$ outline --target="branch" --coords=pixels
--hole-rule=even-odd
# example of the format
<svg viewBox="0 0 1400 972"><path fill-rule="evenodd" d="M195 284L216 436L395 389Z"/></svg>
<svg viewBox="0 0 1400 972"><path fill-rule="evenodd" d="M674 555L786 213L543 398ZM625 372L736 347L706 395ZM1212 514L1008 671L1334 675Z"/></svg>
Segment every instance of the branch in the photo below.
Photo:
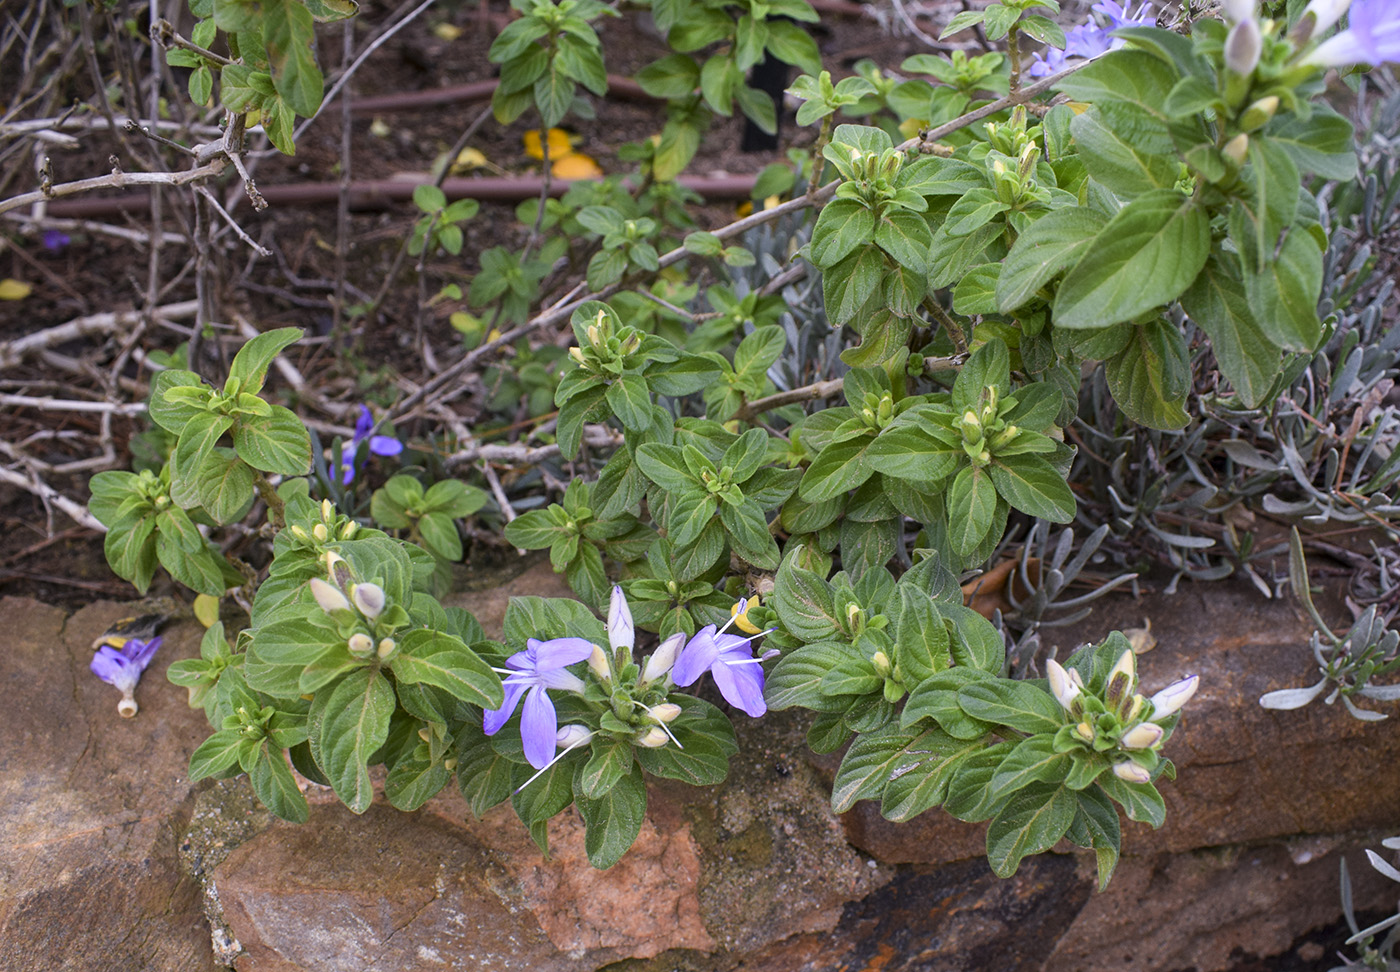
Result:
<svg viewBox="0 0 1400 972"><path fill-rule="evenodd" d="M65 324L0 344L0 368L12 367L17 364L28 354L72 341L90 334L111 332L136 323L147 315L156 319L175 320L192 317L197 311L197 301L184 301L142 311L105 312L75 319Z"/></svg>
<svg viewBox="0 0 1400 972"><path fill-rule="evenodd" d="M750 421L762 413L785 405L833 397L843 392L844 377L820 381L805 386L776 393L745 404L733 415L734 419ZM924 372L929 372L961 369L967 354L959 354L949 357L927 357L923 359Z"/></svg>
<svg viewBox="0 0 1400 972"><path fill-rule="evenodd" d="M107 528L92 516L84 505L64 497L37 477L26 477L4 466L0 466L0 480L25 490L40 498L45 503L58 508L77 524L91 530L106 534Z"/></svg>
<svg viewBox="0 0 1400 972"><path fill-rule="evenodd" d="M179 172L140 172L130 173L117 169L107 175L65 183L49 185L42 189L0 201L0 214L19 208L61 197L78 194L98 189L156 185L180 186L219 175L228 164L227 159L220 157L195 168Z"/></svg>

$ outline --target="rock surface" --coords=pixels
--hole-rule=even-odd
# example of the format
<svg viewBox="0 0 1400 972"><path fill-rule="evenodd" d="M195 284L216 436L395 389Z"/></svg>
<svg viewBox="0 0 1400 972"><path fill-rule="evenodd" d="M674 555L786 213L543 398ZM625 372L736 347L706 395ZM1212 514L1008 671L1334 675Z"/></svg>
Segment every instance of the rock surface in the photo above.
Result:
<svg viewBox="0 0 1400 972"><path fill-rule="evenodd" d="M740 726L742 750L725 785L701 790L653 783L648 818L636 848L610 872L587 867L578 818L566 813L550 825L552 857L542 857L507 806L476 822L453 791L411 815L379 802L360 818L314 789L311 822L298 828L275 821L252 800L244 780L188 785L187 758L209 730L162 675L171 661L197 653L198 628L176 625L138 695L143 710L134 721L117 717L117 693L86 672L93 638L129 607L97 602L73 616L18 598L0 602L11 638L0 667L12 703L0 715L0 842L0 970L212 970L225 961L243 972L471 969L638 972L797 972L1011 970L1045 972L1324 969L1334 963L1307 931L1338 920L1337 860L1349 849L1358 911L1394 906L1395 888L1365 865L1356 849L1400 828L1400 723L1360 724L1335 707L1268 713L1252 703L1260 694L1307 678L1306 625L1285 606L1216 584L1168 598L1103 607L1072 633L1086 638L1151 617L1160 647L1141 661L1149 689L1196 669L1204 683L1169 751L1182 775L1165 788L1170 822L1159 832L1126 824L1123 860L1108 893L1095 894L1091 858L1070 852L1028 859L1013 879L999 882L981 859L983 832L934 813L897 827L883 822L869 803L838 819L829 810L826 787L834 764L805 751L802 715L784 713ZM565 592L546 565L461 598L491 628L498 628L508 594Z"/></svg>

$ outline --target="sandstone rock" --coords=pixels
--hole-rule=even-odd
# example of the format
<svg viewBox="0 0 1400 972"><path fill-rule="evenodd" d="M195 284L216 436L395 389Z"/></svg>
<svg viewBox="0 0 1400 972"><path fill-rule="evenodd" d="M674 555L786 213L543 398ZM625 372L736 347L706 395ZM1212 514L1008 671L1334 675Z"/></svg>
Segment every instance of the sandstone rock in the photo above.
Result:
<svg viewBox="0 0 1400 972"><path fill-rule="evenodd" d="M142 710L134 720L121 719L115 708L120 694L88 673L92 640L130 609L99 601L65 621L63 612L27 599L4 598L0 611L7 624L5 651L0 652L0 683L7 687L0 718L0 847L0 965L6 972L133 969L190 972L213 968L208 927L201 912L199 887L179 870L175 837L191 790L185 774L189 755L206 734L203 713L188 710L184 692L164 682L161 674L171 661L197 651L197 633L185 628L171 633L137 694Z"/></svg>

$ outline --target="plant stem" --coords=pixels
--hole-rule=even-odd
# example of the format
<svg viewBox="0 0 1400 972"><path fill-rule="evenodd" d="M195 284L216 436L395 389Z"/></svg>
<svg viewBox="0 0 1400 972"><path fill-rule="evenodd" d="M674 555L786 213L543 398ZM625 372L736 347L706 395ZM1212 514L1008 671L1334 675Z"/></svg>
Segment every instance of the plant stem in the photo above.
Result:
<svg viewBox="0 0 1400 972"><path fill-rule="evenodd" d="M275 530L279 530L285 527L285 504L263 472L253 468L254 484L260 497L268 508L269 521Z"/></svg>

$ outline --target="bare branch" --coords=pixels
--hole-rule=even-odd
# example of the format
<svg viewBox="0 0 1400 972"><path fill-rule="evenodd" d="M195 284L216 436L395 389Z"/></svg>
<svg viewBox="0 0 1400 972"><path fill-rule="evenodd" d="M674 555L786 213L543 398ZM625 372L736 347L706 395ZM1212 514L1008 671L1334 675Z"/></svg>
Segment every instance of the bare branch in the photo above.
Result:
<svg viewBox="0 0 1400 972"><path fill-rule="evenodd" d="M220 157L193 169L177 172L127 172L117 169L107 175L65 183L47 185L39 190L0 201L0 213L61 197L78 194L98 189L159 185L182 186L221 174L228 164L225 158Z"/></svg>
<svg viewBox="0 0 1400 972"><path fill-rule="evenodd" d="M142 311L105 312L79 318L62 325L22 337L0 345L0 368L10 367L18 363L27 355L95 333L108 333L127 326L133 326L147 315L154 319L177 320L191 317L197 312L197 301L184 301Z"/></svg>
<svg viewBox="0 0 1400 972"><path fill-rule="evenodd" d="M57 508L79 525L99 533L107 533L107 528L88 512L86 506L69 499L35 476L27 477L7 467L0 466L0 480L25 490L38 497L47 504Z"/></svg>

